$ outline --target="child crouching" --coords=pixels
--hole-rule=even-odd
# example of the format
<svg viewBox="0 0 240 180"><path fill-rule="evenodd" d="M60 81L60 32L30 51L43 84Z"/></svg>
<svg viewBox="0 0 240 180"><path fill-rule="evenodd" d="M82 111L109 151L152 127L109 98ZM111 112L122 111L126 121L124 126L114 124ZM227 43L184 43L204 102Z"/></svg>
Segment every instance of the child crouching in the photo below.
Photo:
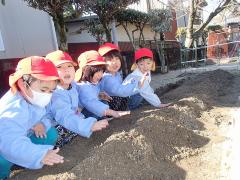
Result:
<svg viewBox="0 0 240 180"><path fill-rule="evenodd" d="M57 128L60 138L58 139L57 146L61 147L62 146L70 141L78 134L85 137L90 137L93 132L101 130L108 126L108 120L102 120L97 122L96 118L92 117L85 118L81 111L79 102L78 97L77 85L74 80L75 76L75 68L74 68L77 64L73 61L71 57L68 53L58 50L47 54L46 58L52 61L56 67L60 78L56 90L54 91L50 105L48 107L49 113L48 115L58 123Z"/></svg>
<svg viewBox="0 0 240 180"><path fill-rule="evenodd" d="M104 71L105 73L106 64L105 60L101 57L97 51L91 50L92 51L87 51L81 54L78 59L79 65L79 70L77 71L77 75L76 80L81 82L78 85L79 99L84 108L83 110L83 114L88 117L90 116L94 116L99 119L100 119L107 116L118 117L125 115L130 113L130 111L115 111L111 109L110 109L108 104L103 102L99 97L100 90L99 83L101 81ZM109 100L107 96L105 100Z"/></svg>
<svg viewBox="0 0 240 180"><path fill-rule="evenodd" d="M137 94L130 96L129 103L128 105L130 110L138 108L144 98L148 103L149 103L154 106L160 108L169 106L170 104L162 104L159 98L154 92L150 85L151 79L151 70L155 70L155 63L153 59L153 54L151 50L147 48L141 48L135 52L135 59L134 57L135 62L132 68L135 69L132 73L128 75L124 81L127 81L132 78L137 80L141 82L142 84L138 94ZM144 79L143 81L140 79Z"/></svg>
<svg viewBox="0 0 240 180"><path fill-rule="evenodd" d="M50 101L52 93L56 86L56 81L59 77L56 69L53 63L42 57L36 56L32 56L19 61L17 67L16 72L9 77L9 84L11 88L0 100L0 179L4 179L8 177L10 173L10 167L14 164L31 169L39 169L43 167L43 165L52 165L60 163L63 163L63 156L58 155L59 149L53 149L58 136L55 128L51 127L51 123L48 119L44 119L46 112L45 107Z"/></svg>

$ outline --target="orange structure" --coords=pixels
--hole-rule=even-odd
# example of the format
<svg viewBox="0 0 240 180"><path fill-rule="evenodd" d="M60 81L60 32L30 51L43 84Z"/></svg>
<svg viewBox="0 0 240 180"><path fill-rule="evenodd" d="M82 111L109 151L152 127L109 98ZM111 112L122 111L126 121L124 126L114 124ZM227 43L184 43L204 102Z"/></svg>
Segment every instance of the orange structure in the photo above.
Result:
<svg viewBox="0 0 240 180"><path fill-rule="evenodd" d="M227 42L227 32L221 31L223 32L218 32L210 31L208 35L208 46L211 46L207 48L207 55L208 59L214 59L222 57L227 57L228 55L228 44L226 44ZM224 45L221 45L222 44Z"/></svg>

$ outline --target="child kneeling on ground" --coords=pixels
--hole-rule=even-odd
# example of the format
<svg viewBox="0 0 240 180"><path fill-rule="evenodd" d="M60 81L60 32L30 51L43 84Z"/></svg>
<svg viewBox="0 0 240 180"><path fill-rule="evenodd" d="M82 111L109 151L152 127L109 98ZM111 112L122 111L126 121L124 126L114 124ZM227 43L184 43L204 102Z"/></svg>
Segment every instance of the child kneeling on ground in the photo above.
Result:
<svg viewBox="0 0 240 180"><path fill-rule="evenodd" d="M145 80L140 82L142 82L141 88L139 89L139 93L131 96L130 97L128 105L130 110L132 110L138 108L144 98L148 103L149 103L154 106L159 108L166 107L170 105L170 103L166 104L162 104L159 98L154 92L150 85L151 79L151 70L155 70L155 63L153 59L153 54L151 50L147 48L140 48L135 52L134 63L132 67L133 72L126 77L124 81L124 82L129 80L130 79L135 79L139 81L140 81L144 76Z"/></svg>
<svg viewBox="0 0 240 180"><path fill-rule="evenodd" d="M92 117L85 118L80 109L79 104L77 86L76 82L74 81L75 75L75 69L74 66L78 65L73 61L71 57L68 53L58 50L47 54L46 58L52 61L56 67L60 78L56 89L53 93L51 102L48 107L50 117L55 120L59 124L56 127L59 133L59 138L56 145L60 147L72 140L77 134L89 138L93 132L101 130L108 126L108 121L106 120L97 121L97 119Z"/></svg>
<svg viewBox="0 0 240 180"><path fill-rule="evenodd" d="M81 54L78 59L79 64L79 68L77 72L76 80L81 82L78 85L79 99L84 108L82 112L87 117L95 116L98 120L107 116L118 117L125 115L130 114L130 111L117 111L110 109L108 104L103 102L99 97L100 90L99 83L101 80L106 68L106 63L105 61L100 55L97 51L91 50L92 51L87 51ZM106 99L104 96L104 101L109 99Z"/></svg>
<svg viewBox="0 0 240 180"><path fill-rule="evenodd" d="M9 77L9 83L11 88L0 100L0 179L9 178L11 166L14 164L31 169L37 169L42 168L43 165L52 165L60 163L63 163L63 156L58 155L59 149L52 150L57 140L57 132L55 128L51 127L51 122L43 118L46 113L45 107L50 101L52 93L56 86L56 81L59 77L56 69L53 63L42 57L32 56L19 61L17 67L16 72Z"/></svg>
<svg viewBox="0 0 240 180"><path fill-rule="evenodd" d="M139 86L138 88L139 83L136 80L130 81L123 83L123 81L119 71L121 67L121 61L123 61L123 57L122 57L119 49L115 44L109 43L105 43L104 45L100 46L98 51L101 56L105 59L106 63L106 70L100 83L101 92L102 91L111 97L109 103L110 108L114 110L119 110L123 111L128 109L128 97L137 93L138 93Z"/></svg>

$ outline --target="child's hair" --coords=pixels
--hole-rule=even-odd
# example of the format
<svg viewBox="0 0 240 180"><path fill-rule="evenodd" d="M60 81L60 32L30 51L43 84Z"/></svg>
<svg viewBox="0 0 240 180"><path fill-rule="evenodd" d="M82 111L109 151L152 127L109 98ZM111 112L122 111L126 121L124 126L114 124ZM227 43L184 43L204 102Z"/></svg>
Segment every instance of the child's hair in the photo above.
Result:
<svg viewBox="0 0 240 180"><path fill-rule="evenodd" d="M22 77L23 82L24 82L28 85L27 88L31 85L31 83L38 80L38 79L34 77L29 74L24 74ZM16 84L16 88L19 92L20 90L20 89L18 85L19 84Z"/></svg>
<svg viewBox="0 0 240 180"><path fill-rule="evenodd" d="M90 67L90 65L86 65L83 69L83 73L81 79L82 81L86 81L91 82L91 80L96 72L102 71L105 72L106 68L106 66L104 65L93 65L95 66L91 65Z"/></svg>
<svg viewBox="0 0 240 180"><path fill-rule="evenodd" d="M105 59L106 60L111 59L115 57L117 57L121 60L119 61L122 61L122 57L121 53L117 50L114 50L110 51L103 56Z"/></svg>
<svg viewBox="0 0 240 180"><path fill-rule="evenodd" d="M137 64L147 59L151 59L153 62L153 59L149 57L143 57L139 59L138 60L136 63Z"/></svg>
<svg viewBox="0 0 240 180"><path fill-rule="evenodd" d="M37 78L35 78L29 74L26 74L22 76L23 81L27 83L29 86L32 82L37 81Z"/></svg>

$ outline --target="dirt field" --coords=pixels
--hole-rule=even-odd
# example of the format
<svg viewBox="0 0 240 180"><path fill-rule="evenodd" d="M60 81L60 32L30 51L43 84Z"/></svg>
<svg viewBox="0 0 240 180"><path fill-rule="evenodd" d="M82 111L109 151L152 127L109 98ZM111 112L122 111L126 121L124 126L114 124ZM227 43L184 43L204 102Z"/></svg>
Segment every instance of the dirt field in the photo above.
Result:
<svg viewBox="0 0 240 180"><path fill-rule="evenodd" d="M200 74L187 74L179 83L155 90L161 98L162 102L174 102L171 107L163 109L157 109L148 105L145 105L128 116L114 120L110 123L110 127L106 130L95 134L89 139L78 137L61 149L61 153L65 158L65 163L52 167L45 167L40 170L15 170L12 174L13 179L91 179L145 179L178 180L184 179L197 180L212 180L224 178L223 172L222 157L223 152L222 145L226 140L225 133L232 124L233 119L231 112L237 107L240 85L240 73L231 73L221 70L211 71Z"/></svg>

